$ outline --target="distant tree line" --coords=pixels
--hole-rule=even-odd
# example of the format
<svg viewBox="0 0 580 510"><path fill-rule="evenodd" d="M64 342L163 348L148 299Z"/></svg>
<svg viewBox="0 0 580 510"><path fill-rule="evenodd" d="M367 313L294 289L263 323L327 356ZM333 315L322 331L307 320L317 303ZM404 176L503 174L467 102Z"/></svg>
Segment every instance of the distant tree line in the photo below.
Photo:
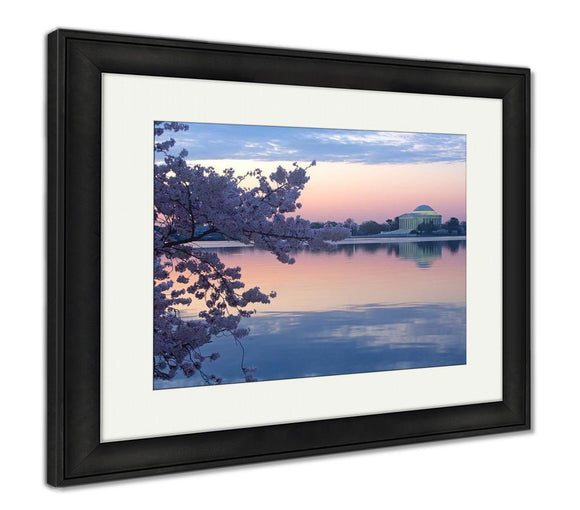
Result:
<svg viewBox="0 0 580 510"><path fill-rule="evenodd" d="M373 220L365 221L359 224L355 222L352 218L348 218L341 224L350 229L352 236L364 236L375 235L383 232L387 232L399 229L399 216L394 219L388 219L381 223ZM340 224L331 220L327 222L311 222L311 228L322 228L326 225L335 226Z"/></svg>
<svg viewBox="0 0 580 510"><path fill-rule="evenodd" d="M424 221L418 225L416 230L412 230L410 234L416 234L420 236L445 235L466 235L466 231L467 229L465 220L460 222L456 217L451 217L450 220L437 227L431 222Z"/></svg>
<svg viewBox="0 0 580 510"><path fill-rule="evenodd" d="M342 223L342 226L349 228L351 232L351 236L369 236L376 235L381 233L394 231L399 229L399 216L394 219L387 219L382 223L372 220L368 220L358 224L352 218L348 218ZM411 234L422 236L443 235L466 235L466 221L460 221L453 216L450 220L437 227L431 222L424 222L419 225L416 230L411 231ZM334 227L341 225L340 223L334 221L318 222L311 222L311 228L318 229L329 226Z"/></svg>

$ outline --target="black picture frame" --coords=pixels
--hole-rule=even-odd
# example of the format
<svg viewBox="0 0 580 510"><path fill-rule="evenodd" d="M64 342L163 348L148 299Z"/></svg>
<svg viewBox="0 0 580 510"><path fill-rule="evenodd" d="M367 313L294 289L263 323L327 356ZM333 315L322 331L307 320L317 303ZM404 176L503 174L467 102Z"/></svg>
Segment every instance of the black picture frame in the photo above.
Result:
<svg viewBox="0 0 580 510"><path fill-rule="evenodd" d="M234 45L63 30L48 35L47 157L48 184L47 239L47 480L50 485L60 486L245 463L530 429L530 70L523 68L424 61ZM503 99L503 401L496 402L212 432L105 443L100 443L100 318L101 143L101 72L139 75L285 84Z"/></svg>

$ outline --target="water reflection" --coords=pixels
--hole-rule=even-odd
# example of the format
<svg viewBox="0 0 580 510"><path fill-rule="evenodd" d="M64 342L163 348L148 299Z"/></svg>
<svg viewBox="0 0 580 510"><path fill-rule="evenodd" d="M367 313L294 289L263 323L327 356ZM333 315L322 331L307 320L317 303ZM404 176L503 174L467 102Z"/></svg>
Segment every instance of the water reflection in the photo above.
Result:
<svg viewBox="0 0 580 510"><path fill-rule="evenodd" d="M374 253L383 252L390 256L401 257L405 259L413 260L419 268L426 268L431 267L434 261L442 257L442 250L447 250L451 253L456 253L461 249L465 249L465 241L459 240L448 240L446 241L432 241L380 242L360 244L354 243L338 245L334 250L329 252L315 251L307 252L313 256L319 256L326 257L334 255L345 255L349 257L353 256L358 252ZM232 247L206 248L207 249L228 256L246 253L250 250L260 251L253 248L236 246Z"/></svg>
<svg viewBox="0 0 580 510"><path fill-rule="evenodd" d="M465 241L421 241L417 242L388 242L340 245L334 252L298 252L295 265L282 265L270 254L251 248L215 248L226 265L242 267L243 281L249 286L259 285L264 291L276 290L279 296L268 305L258 305L256 315L244 321L252 332L243 340L245 351L245 365L258 367L255 376L260 380L269 380L463 364L465 360ZM216 340L207 347L208 354L218 350L222 357L211 365L211 370L223 378L225 383L241 382L243 378L240 369L241 350L228 338ZM204 383L194 378L178 377L171 381L156 381L156 388L195 386ZM197 316L198 311L193 303L191 308L181 311L185 315Z"/></svg>
<svg viewBox="0 0 580 510"><path fill-rule="evenodd" d="M414 260L418 267L423 268L427 268L431 267L434 261L442 256L442 247L440 243L420 242L414 243L405 243L399 247L399 256L404 258Z"/></svg>

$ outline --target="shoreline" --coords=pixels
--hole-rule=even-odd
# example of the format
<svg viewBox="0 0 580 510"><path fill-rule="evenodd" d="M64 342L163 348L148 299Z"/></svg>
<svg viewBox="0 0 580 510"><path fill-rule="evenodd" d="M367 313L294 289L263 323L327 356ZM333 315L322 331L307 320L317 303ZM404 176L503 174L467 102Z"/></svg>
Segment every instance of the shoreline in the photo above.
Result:
<svg viewBox="0 0 580 510"><path fill-rule="evenodd" d="M351 237L335 243L337 244L366 244L370 243L413 242L438 241L449 241L451 240L466 241L466 235L461 236L415 236L393 237L386 236L374 237Z"/></svg>
<svg viewBox="0 0 580 510"><path fill-rule="evenodd" d="M466 235L461 236L429 236L390 237L386 236L376 237L352 237L336 242L337 245L370 244L406 243L413 242L425 242L448 241L466 241ZM250 247L252 246L236 241L198 241L195 245L204 248L233 248Z"/></svg>

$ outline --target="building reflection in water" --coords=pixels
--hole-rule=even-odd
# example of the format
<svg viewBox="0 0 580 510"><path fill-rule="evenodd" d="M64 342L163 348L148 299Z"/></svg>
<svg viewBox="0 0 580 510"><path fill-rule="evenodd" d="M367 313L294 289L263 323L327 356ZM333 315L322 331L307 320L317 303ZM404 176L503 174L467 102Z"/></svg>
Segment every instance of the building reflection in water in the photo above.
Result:
<svg viewBox="0 0 580 510"><path fill-rule="evenodd" d="M413 242L409 243L401 243L399 249L399 257L412 260L421 268L430 268L435 260L441 258L442 254L442 244L438 242Z"/></svg>
<svg viewBox="0 0 580 510"><path fill-rule="evenodd" d="M349 256L361 251L368 253L375 253L381 251L386 251L389 256L394 256L403 259L414 261L418 267L423 269L430 268L436 260L442 258L443 249L446 249L453 254L457 253L460 249L465 249L465 240L448 240L446 241L419 241L392 243L376 243L344 245L339 245L335 253L343 253Z"/></svg>

